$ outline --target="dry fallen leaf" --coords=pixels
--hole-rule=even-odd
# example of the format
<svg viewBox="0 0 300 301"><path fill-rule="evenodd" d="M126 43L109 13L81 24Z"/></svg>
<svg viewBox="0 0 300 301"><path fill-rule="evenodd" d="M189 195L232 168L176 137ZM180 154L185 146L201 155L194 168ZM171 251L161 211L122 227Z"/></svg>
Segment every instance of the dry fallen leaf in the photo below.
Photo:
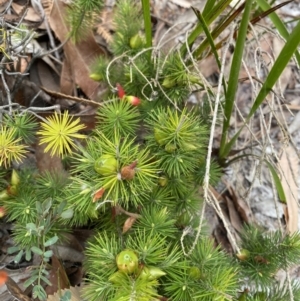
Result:
<svg viewBox="0 0 300 301"><path fill-rule="evenodd" d="M90 66L97 56L104 55L104 51L97 44L91 31L90 33L85 35L85 39L81 42L74 44L70 39L65 43L63 47L66 60L66 64L70 65L71 78L68 74L68 77L63 76L61 83L61 92L65 94L64 86L67 86L69 91L69 81L74 79L74 83L79 86L88 97L92 99L96 99L99 92L99 84L89 78ZM70 31L65 21L66 9L67 6L59 0L54 0L53 6L49 18L49 23L51 28L55 33L61 42L65 42L67 39ZM67 83L63 82L67 80Z"/></svg>
<svg viewBox="0 0 300 301"><path fill-rule="evenodd" d="M217 202L218 200L222 213L222 217L218 212L219 220L220 220L219 225L216 226L213 232L213 235L218 243L222 245L228 252L229 253L235 252L235 244L232 243L229 234L227 233L223 223L227 223L227 228L230 232L230 233L234 240L238 241L240 238L238 233L235 228L231 223L230 216L225 198L222 194L218 194L220 193L212 187L210 187L210 191L212 196L213 196L215 202Z"/></svg>
<svg viewBox="0 0 300 301"><path fill-rule="evenodd" d="M74 87L76 86L72 72L72 67L71 63L68 59L67 56L64 60L62 67L61 75L60 88L61 93L69 95L73 95L74 93Z"/></svg>
<svg viewBox="0 0 300 301"><path fill-rule="evenodd" d="M247 203L242 199L237 196L233 188L229 186L227 186L228 188L228 190L231 196L231 198L234 204L236 209L243 220L247 223L252 223L253 221L253 215L251 210Z"/></svg>
<svg viewBox="0 0 300 301"><path fill-rule="evenodd" d="M282 173L282 180L281 178L283 188L285 193L287 202L283 204L284 208L285 217L287 225L287 229L289 233L293 233L298 231L298 189L296 181L298 177L299 170L298 165L299 167L299 160L295 151L293 147L290 144L284 151L278 164Z"/></svg>
<svg viewBox="0 0 300 301"><path fill-rule="evenodd" d="M229 197L225 196L225 199L226 201L229 214L230 221L232 226L240 233L241 232L243 228L243 224L240 216L237 211L233 202Z"/></svg>
<svg viewBox="0 0 300 301"><path fill-rule="evenodd" d="M291 123L288 128L288 132L291 134L298 130L300 127L300 112L298 112L294 117L292 122Z"/></svg>
<svg viewBox="0 0 300 301"><path fill-rule="evenodd" d="M53 69L43 60L39 59L38 59L36 60L35 60L31 67L30 72L30 80L34 82L40 86L43 86L50 90L59 91L59 75L55 73Z"/></svg>
<svg viewBox="0 0 300 301"><path fill-rule="evenodd" d="M6 285L8 290L12 296L16 299L20 301L31 301L31 299L22 292L22 291L14 280L10 277L7 277L9 278L6 281Z"/></svg>
<svg viewBox="0 0 300 301"><path fill-rule="evenodd" d="M228 237L226 230L223 225L223 224L220 223L214 230L213 232L213 236L217 243L217 245L221 245L228 253L229 254L233 254L234 252L234 251Z"/></svg>
<svg viewBox="0 0 300 301"><path fill-rule="evenodd" d="M132 225L133 225L137 218L135 217L130 217L132 216L128 217L124 223L123 228L123 232L122 232L123 234L127 232L127 231L131 229Z"/></svg>
<svg viewBox="0 0 300 301"><path fill-rule="evenodd" d="M67 276L64 268L58 259L54 254L51 259L51 268L49 274L49 281L50 281L52 285L48 285L45 289L47 295L51 295L55 293L61 289L69 288L70 287L68 278Z"/></svg>
<svg viewBox="0 0 300 301"><path fill-rule="evenodd" d="M33 7L28 7L27 10L26 15L25 13L24 19L25 21L36 22L40 22L42 19L40 15L35 11ZM24 6L18 4L14 2L12 4L12 7L17 14L17 15L22 16L22 13L24 9Z"/></svg>

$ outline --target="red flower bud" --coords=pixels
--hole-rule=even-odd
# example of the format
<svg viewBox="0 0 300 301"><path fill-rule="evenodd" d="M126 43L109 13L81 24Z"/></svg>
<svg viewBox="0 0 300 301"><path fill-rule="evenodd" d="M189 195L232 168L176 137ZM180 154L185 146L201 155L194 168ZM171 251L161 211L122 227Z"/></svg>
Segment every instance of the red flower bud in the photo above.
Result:
<svg viewBox="0 0 300 301"><path fill-rule="evenodd" d="M134 106L138 106L141 102L141 101L138 97L134 96L126 96L126 100L130 102L130 104Z"/></svg>
<svg viewBox="0 0 300 301"><path fill-rule="evenodd" d="M99 200L103 195L105 191L105 190L102 186L101 188L94 192L93 197L93 203Z"/></svg>
<svg viewBox="0 0 300 301"><path fill-rule="evenodd" d="M137 164L137 161L135 161L129 165L125 166L121 169L121 175L122 179L129 180L133 179L135 175L135 168Z"/></svg>
<svg viewBox="0 0 300 301"><path fill-rule="evenodd" d="M4 284L5 284L8 279L8 275L6 271L2 270L0 270L0 286Z"/></svg>
<svg viewBox="0 0 300 301"><path fill-rule="evenodd" d="M125 97L125 92L122 86L118 83L116 84L118 96L120 99L123 99L124 95Z"/></svg>

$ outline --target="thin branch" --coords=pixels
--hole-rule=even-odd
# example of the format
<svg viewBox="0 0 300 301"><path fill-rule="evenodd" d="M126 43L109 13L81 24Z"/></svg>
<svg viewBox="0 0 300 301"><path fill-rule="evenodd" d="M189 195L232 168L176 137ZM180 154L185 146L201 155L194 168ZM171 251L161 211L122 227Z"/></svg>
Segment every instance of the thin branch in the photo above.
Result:
<svg viewBox="0 0 300 301"><path fill-rule="evenodd" d="M134 213L129 212L124 209L119 205L116 205L116 211L119 212L120 212L126 215L137 219L142 217L142 215Z"/></svg>

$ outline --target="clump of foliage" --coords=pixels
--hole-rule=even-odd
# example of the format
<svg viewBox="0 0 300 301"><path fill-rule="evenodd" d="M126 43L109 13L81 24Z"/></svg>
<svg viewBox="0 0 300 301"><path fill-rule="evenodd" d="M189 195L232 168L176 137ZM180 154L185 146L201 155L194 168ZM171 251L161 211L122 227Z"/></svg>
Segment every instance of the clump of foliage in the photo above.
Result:
<svg viewBox="0 0 300 301"><path fill-rule="evenodd" d="M209 177L211 186L216 184L222 174L222 167L210 160L208 176L206 164L209 156L209 132L213 120L203 113L211 105L207 102L188 108L187 103L188 97L193 89L207 89L207 98L214 96L212 90L206 87L188 53L193 49L193 35L198 29L190 36L188 46L167 53L157 52L150 48L149 28L142 34L143 25L142 8L134 5L131 0L118 1L115 23L116 31L111 47L113 59L101 57L94 65L90 78L106 82L113 90L97 113L98 122L94 130L86 137L81 132L85 127L66 113L62 115L55 114L42 122L37 134L50 153L61 157L72 156L69 174L60 175L53 173L40 174L34 170L17 171L11 168L12 163L23 159L28 143L34 139L37 125L30 115L8 114L3 120L0 142L0 163L3 167L0 200L9 220L15 223L14 237L16 246L9 251L18 252L15 260L30 259L33 252L40 257L40 262L24 286L34 285L32 296L41 300L46 300L44 284L51 284L47 278L49 261L53 253L52 247L62 239L64 234L75 226L85 226L92 223L97 233L87 244L85 266L87 273L87 284L83 289L85 298L90 301L103 300L111 301L133 300L137 301L172 300L289 300L292 294L296 301L300 294L299 284L292 282L280 289L274 276L279 269L286 270L300 261L299 242L300 234L284 235L280 232L266 233L255 227L246 227L235 257L228 255L208 237L202 227L205 202L199 187L205 185L205 176ZM79 20L84 21L78 14L82 6L91 22L96 3L92 2L90 7L81 1L76 1L70 13L70 23L74 22L73 30L77 34ZM212 1L208 1L203 13L198 15L209 23L213 21ZM206 41L194 48L199 60ZM252 9L248 0L243 17ZM231 147L224 144L222 156ZM228 88L232 90L235 85L232 78ZM216 8L224 9L220 2ZM145 15L146 0L143 5Z"/></svg>

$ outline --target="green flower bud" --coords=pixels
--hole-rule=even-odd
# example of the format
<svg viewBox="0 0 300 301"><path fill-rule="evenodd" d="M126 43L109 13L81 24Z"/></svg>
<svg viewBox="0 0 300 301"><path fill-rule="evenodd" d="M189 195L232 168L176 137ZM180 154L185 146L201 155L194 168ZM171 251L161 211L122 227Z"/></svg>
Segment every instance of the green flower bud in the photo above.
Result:
<svg viewBox="0 0 300 301"><path fill-rule="evenodd" d="M7 189L5 189L1 191L0 194L0 200L5 200L9 198L9 193L8 195Z"/></svg>
<svg viewBox="0 0 300 301"><path fill-rule="evenodd" d="M200 79L199 76L197 76L189 74L187 77L189 82L199 84L200 83Z"/></svg>
<svg viewBox="0 0 300 301"><path fill-rule="evenodd" d="M158 268L154 266L148 266L149 278L149 280L154 280L159 278L167 274L159 268Z"/></svg>
<svg viewBox="0 0 300 301"><path fill-rule="evenodd" d="M175 151L177 147L176 148L176 144L172 143L168 143L165 147L165 150L169 153L174 153L174 151Z"/></svg>
<svg viewBox="0 0 300 301"><path fill-rule="evenodd" d="M102 81L103 80L103 76L101 74L95 73L93 73L89 75L90 78L95 81Z"/></svg>
<svg viewBox="0 0 300 301"><path fill-rule="evenodd" d="M123 272L127 274L131 274L136 271L136 270L138 266L138 258L136 254L133 250L127 249L118 254L116 258L116 261L119 271Z"/></svg>
<svg viewBox="0 0 300 301"><path fill-rule="evenodd" d="M190 143L183 143L181 147L183 149L181 150L188 151L192 151L197 150L197 147L194 145Z"/></svg>
<svg viewBox="0 0 300 301"><path fill-rule="evenodd" d="M16 185L17 187L20 181L20 178L16 170L13 169L12 171L11 180L11 185L16 187Z"/></svg>
<svg viewBox="0 0 300 301"><path fill-rule="evenodd" d="M144 266L139 277L142 279L147 280L145 279L153 280L157 279L167 274L159 268L158 268L154 266Z"/></svg>
<svg viewBox="0 0 300 301"><path fill-rule="evenodd" d="M192 267L191 267L189 271L189 275L192 279L197 280L199 280L201 277L201 272L199 268L194 266Z"/></svg>
<svg viewBox="0 0 300 301"><path fill-rule="evenodd" d="M7 190L8 190L8 194L11 195L16 195L17 193L17 186L13 185L9 186Z"/></svg>
<svg viewBox="0 0 300 301"><path fill-rule="evenodd" d="M244 261L248 259L250 255L250 252L249 251L245 249L241 249L240 252L241 253L236 254L237 258L242 261Z"/></svg>
<svg viewBox="0 0 300 301"><path fill-rule="evenodd" d="M167 134L163 132L163 131L156 128L154 130L154 137L156 141L159 145L163 145L164 143L164 141L167 136Z"/></svg>
<svg viewBox="0 0 300 301"><path fill-rule="evenodd" d="M112 283L115 284L120 284L122 282L122 278L124 277L122 272L120 271L118 271L114 273L107 279Z"/></svg>
<svg viewBox="0 0 300 301"><path fill-rule="evenodd" d="M134 35L134 36L130 38L130 42L129 43L131 48L133 49L137 49L142 47L143 45L143 40L141 36L139 35L141 34L138 34Z"/></svg>
<svg viewBox="0 0 300 301"><path fill-rule="evenodd" d="M163 87L167 88L171 88L176 85L176 81L175 80L170 78L171 77L167 77L165 78L164 79L162 85Z"/></svg>
<svg viewBox="0 0 300 301"><path fill-rule="evenodd" d="M107 154L105 154L95 161L94 167L95 171L101 175L110 175L116 172L117 170L117 161L114 156Z"/></svg>

